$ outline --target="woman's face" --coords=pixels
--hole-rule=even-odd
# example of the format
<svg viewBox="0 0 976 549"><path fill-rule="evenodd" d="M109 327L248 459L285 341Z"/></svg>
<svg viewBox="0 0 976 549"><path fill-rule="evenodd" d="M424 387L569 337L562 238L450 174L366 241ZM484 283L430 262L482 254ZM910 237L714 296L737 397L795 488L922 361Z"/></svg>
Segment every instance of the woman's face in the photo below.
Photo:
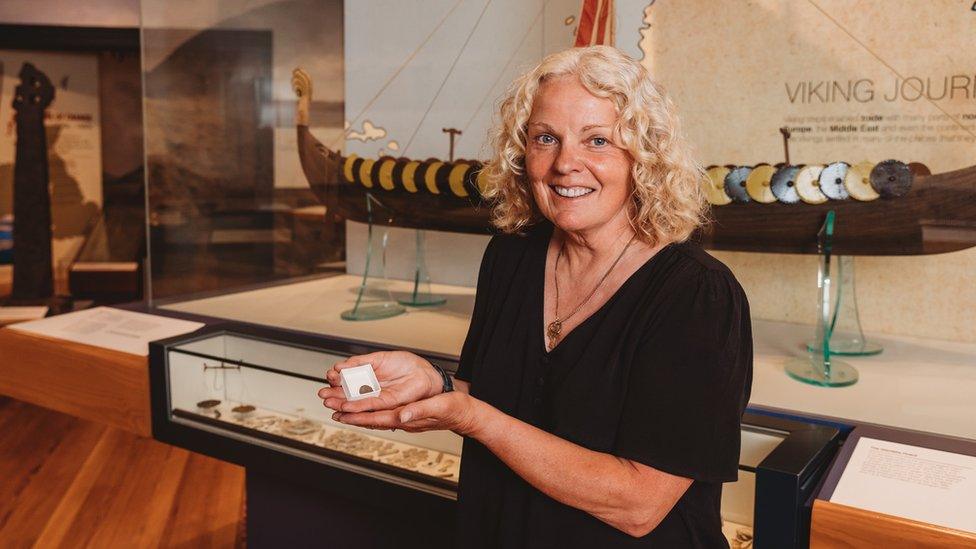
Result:
<svg viewBox="0 0 976 549"><path fill-rule="evenodd" d="M612 128L617 119L616 109L610 100L593 96L574 75L550 79L541 85L534 99L532 111L527 124L527 141L525 159L526 172L536 204L543 215L564 231L579 232L596 229L609 223L627 221L630 191L632 161L628 153L612 142Z"/></svg>

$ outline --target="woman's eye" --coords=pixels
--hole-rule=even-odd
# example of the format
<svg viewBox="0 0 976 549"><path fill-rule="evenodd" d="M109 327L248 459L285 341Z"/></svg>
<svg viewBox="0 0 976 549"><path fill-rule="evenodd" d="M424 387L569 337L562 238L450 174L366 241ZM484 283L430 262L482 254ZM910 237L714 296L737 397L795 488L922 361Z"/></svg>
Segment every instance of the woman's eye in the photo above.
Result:
<svg viewBox="0 0 976 549"><path fill-rule="evenodd" d="M536 141L541 144L547 145L556 143L556 141L554 137L550 135L546 134L541 134L536 137Z"/></svg>
<svg viewBox="0 0 976 549"><path fill-rule="evenodd" d="M591 143L596 146L601 147L602 147L609 144L609 140L607 138L598 136L591 139Z"/></svg>

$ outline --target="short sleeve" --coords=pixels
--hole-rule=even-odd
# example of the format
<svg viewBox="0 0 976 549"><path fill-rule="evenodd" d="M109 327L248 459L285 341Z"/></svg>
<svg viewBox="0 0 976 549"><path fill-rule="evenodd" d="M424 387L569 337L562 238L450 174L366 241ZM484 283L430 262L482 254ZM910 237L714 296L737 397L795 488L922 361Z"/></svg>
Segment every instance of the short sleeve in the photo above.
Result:
<svg viewBox="0 0 976 549"><path fill-rule="evenodd" d="M480 340L484 331L491 291L491 281L496 252L498 236L490 240L483 256L479 272L474 306L470 325L461 352L457 371L454 375L455 379L471 382L473 363L478 351Z"/></svg>
<svg viewBox="0 0 976 549"><path fill-rule="evenodd" d="M752 375L752 338L749 308L745 293L728 270L703 269L681 284L662 304L661 314L653 316L633 359L616 441L616 455L639 462L668 473L705 482L725 482L737 480L741 418L749 399Z"/></svg>

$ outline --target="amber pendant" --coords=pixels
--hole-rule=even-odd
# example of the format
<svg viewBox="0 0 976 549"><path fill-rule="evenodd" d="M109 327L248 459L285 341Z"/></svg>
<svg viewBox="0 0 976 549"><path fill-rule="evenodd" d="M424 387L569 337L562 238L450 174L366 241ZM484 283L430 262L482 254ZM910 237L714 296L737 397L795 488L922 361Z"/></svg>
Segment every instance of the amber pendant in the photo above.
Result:
<svg viewBox="0 0 976 549"><path fill-rule="evenodd" d="M547 325L547 337L549 341L549 349L554 348L558 340L561 330L562 325L560 320L556 320Z"/></svg>

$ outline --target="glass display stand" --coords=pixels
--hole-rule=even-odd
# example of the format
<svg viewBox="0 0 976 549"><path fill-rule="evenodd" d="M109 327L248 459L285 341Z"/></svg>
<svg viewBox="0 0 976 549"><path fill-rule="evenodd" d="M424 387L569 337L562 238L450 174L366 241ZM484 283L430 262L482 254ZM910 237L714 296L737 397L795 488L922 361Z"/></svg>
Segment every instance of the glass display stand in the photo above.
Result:
<svg viewBox="0 0 976 549"><path fill-rule="evenodd" d="M460 438L447 431L423 433L376 431L348 426L331 419L332 411L322 406L316 392L327 382L322 377L325 368L348 357L349 347L324 347L269 339L243 331L216 330L183 338L155 355L157 365L165 369L165 397L153 401L162 406L162 416L187 427L202 428L222 436L274 448L283 453L294 455L449 497L455 492L460 466Z"/></svg>
<svg viewBox="0 0 976 549"><path fill-rule="evenodd" d="M841 387L855 384L858 379L858 371L846 362L831 359L831 340L835 317L831 310L831 251L836 213L830 209L818 234L818 251L820 255L820 262L818 272L818 316L815 341L820 342L819 351L810 351L806 356L794 358L788 361L785 368L788 375L801 382L827 387Z"/></svg>
<svg viewBox="0 0 976 549"><path fill-rule="evenodd" d="M373 204L375 200L370 194L366 194L366 206L368 214L368 232L366 256L362 282L359 287L355 304L353 308L342 312L340 316L345 320L355 321L374 320L392 317L403 313L407 310L394 300L386 283L385 268L388 237L388 231L384 228L379 236L374 230L373 215ZM379 247L379 257L375 257L377 252Z"/></svg>
<svg viewBox="0 0 976 549"><path fill-rule="evenodd" d="M417 229L416 231L416 260L414 282L413 290L409 296L397 300L399 304L418 307L431 307L445 304L447 300L444 296L431 294L430 279L426 264L426 240L425 231Z"/></svg>
<svg viewBox="0 0 976 549"><path fill-rule="evenodd" d="M833 355L856 356L865 356L876 355L882 352L883 346L865 339L860 323L855 288L855 271L854 258L850 256L838 256L837 280L840 282L836 286L830 330L830 351ZM815 339L807 343L807 349L812 352L821 352L820 339Z"/></svg>

